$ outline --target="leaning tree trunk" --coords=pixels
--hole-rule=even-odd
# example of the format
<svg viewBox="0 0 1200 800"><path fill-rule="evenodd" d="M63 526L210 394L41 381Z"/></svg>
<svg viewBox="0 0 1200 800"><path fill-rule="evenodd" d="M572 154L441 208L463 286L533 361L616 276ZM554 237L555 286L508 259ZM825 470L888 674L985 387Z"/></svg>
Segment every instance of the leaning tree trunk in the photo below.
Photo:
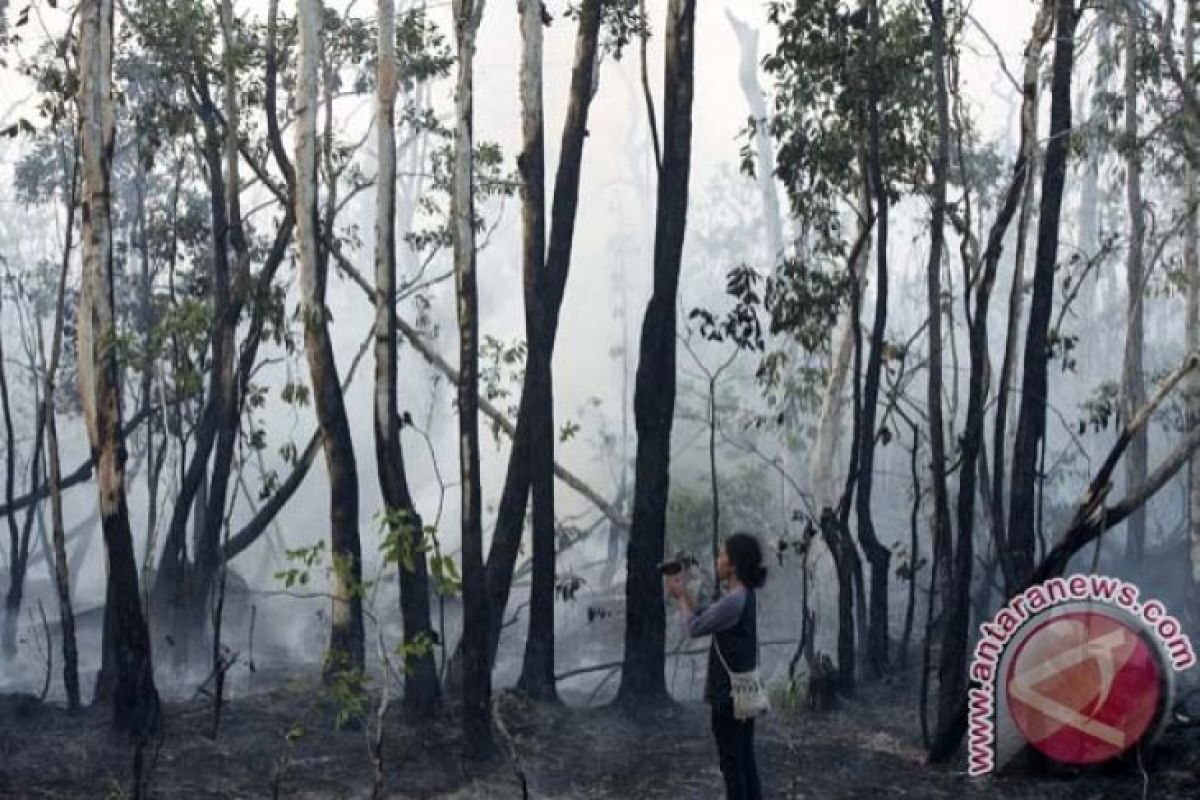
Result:
<svg viewBox="0 0 1200 800"><path fill-rule="evenodd" d="M1143 366L1144 342L1144 264L1145 210L1142 198L1142 156L1138 133L1138 38L1141 25L1141 16L1137 0L1126 0L1126 19L1123 33L1124 57L1124 92L1125 98L1124 139L1129 230L1126 277L1127 304L1126 309L1126 332L1121 384L1121 406L1123 417L1130 418L1144 404L1146 394ZM1139 574L1144 556L1146 525L1145 507L1140 507L1132 512L1126 524L1125 567L1134 577ZM1126 487L1140 486L1147 476L1148 438L1146 429L1140 429L1131 443L1125 465Z"/></svg>
<svg viewBox="0 0 1200 800"><path fill-rule="evenodd" d="M1004 353L1000 370L993 427L992 512L991 516L998 557L1007 591L1014 587L1013 568L1007 544L1004 498L1010 393L1017 366L1019 332L1024 298L1024 269L1027 253L1028 226L1034 198L1034 178L1037 173L1037 112L1040 93L1041 55L1053 29L1054 19L1054 0L1042 0L1024 54L1021 118L1021 151L1018 156L1027 163L1023 178L1023 198L1017 223L1017 239L1007 314Z"/></svg>
<svg viewBox="0 0 1200 800"><path fill-rule="evenodd" d="M377 128L379 169L376 199L376 240L375 263L376 281L374 433L378 477L385 506L402 518L390 534L411 537L411 545L423 542L423 526L411 496L401 443L401 426L398 404L398 357L396 295L396 172L395 105L398 86L394 0L378 0L378 33ZM423 547L409 547L410 558L401 559L398 565L402 622L407 647L404 710L421 717L432 713L441 701L433 650L421 645L432 641L427 559Z"/></svg>
<svg viewBox="0 0 1200 800"><path fill-rule="evenodd" d="M318 0L299 0L298 116L295 143L296 190L295 211L299 254L305 348L311 376L315 406L330 484L332 631L324 672L325 681L334 681L339 673L364 670L364 638L361 583L361 551L358 526L358 479L352 443L328 329L328 313L325 305L327 260L318 249L317 158L318 67L321 50L322 1Z"/></svg>
<svg viewBox="0 0 1200 800"><path fill-rule="evenodd" d="M658 186L653 288L643 321L634 402L637 442L634 499L627 563L625 654L617 701L629 709L669 700L664 673L665 615L661 581L654 565L663 558L669 481L670 441L676 389L676 311L678 284L685 236L691 154L692 108L694 89L695 0L669 0L664 37L663 157Z"/></svg>
<svg viewBox="0 0 1200 800"><path fill-rule="evenodd" d="M864 379L859 442L860 451L856 510L858 537L871 568L869 617L866 646L866 661L873 677L878 677L888 672L888 582L891 551L878 540L871 508L876 440L876 415L881 376L888 307L888 271L887 250L889 231L889 191L885 182L882 161L881 83L883 79L879 67L880 14L877 0L872 0L867 5L869 25L866 51L868 76L868 162L876 209L876 274L875 305L869 355Z"/></svg>
<svg viewBox="0 0 1200 800"><path fill-rule="evenodd" d="M1073 0L1055 0L1055 24L1056 44L1052 67L1050 132L1042 178L1041 201L1030 313L1024 353L1023 375L1013 456L1009 519L1006 529L1007 554L1010 564L1010 587L1027 583L1034 567L1037 469L1041 449L1044 445L1048 393L1049 325L1053 307L1055 278L1063 193L1068 161L1072 120L1071 82L1074 58L1075 34L1078 17Z"/></svg>
<svg viewBox="0 0 1200 800"><path fill-rule="evenodd" d="M137 572L125 493L125 451L121 429L120 388L116 354L110 185L115 116L112 89L113 11L112 0L85 0L80 7L80 88L79 95L83 176L82 210L83 281L78 313L78 375L85 422L95 461L108 570L104 624L116 674L98 679L98 684L112 682L115 726L141 736L157 729L161 719L158 695L154 683L149 635L140 603Z"/></svg>
<svg viewBox="0 0 1200 800"><path fill-rule="evenodd" d="M969 311L970 378L966 422L963 434L957 518L958 532L952 563L943 561L946 577L943 583L943 622L939 672L937 732L930 748L930 758L936 761L948 758L956 747L959 710L966 693L970 613L970 592L974 560L974 529L977 468L984 460L984 429L989 370L987 321L991 296L1006 234L1029 188L1028 176L1035 152L1038 66L1036 55L1048 35L1050 3L1045 4L1035 23L1034 32L1027 48L1021 114L1021 134L1017 159L978 268L974 308ZM942 4L936 0L930 6L933 13L935 62L944 57L945 33ZM951 553L949 546L940 551L942 560ZM944 95L944 83L939 82L939 102Z"/></svg>
<svg viewBox="0 0 1200 800"><path fill-rule="evenodd" d="M555 525L553 471L554 445L553 396L550 338L546 335L548 290L545 257L544 128L542 77L542 3L524 0L518 4L523 41L520 82L522 110L523 148L519 161L522 185L523 280L529 377L530 430L529 467L532 497L533 545L528 634L519 686L531 697L550 700L557 698L554 674Z"/></svg>
<svg viewBox="0 0 1200 800"><path fill-rule="evenodd" d="M463 672L463 725L467 752L480 759L491 755L495 748L491 727L491 674L488 656L489 627L492 623L482 552L480 461L478 423L478 338L473 158L473 66L478 28L485 0L453 0L458 70L455 100L454 152L452 182L452 234L460 347L460 372L457 390L459 422L462 558L463 630L462 636L465 665Z"/></svg>

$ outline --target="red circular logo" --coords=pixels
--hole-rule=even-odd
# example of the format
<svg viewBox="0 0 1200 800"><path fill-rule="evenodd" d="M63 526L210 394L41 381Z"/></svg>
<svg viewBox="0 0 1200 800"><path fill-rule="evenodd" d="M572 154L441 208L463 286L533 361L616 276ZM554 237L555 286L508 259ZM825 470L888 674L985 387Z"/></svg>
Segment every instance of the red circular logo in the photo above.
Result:
<svg viewBox="0 0 1200 800"><path fill-rule="evenodd" d="M1130 749L1144 737L1158 713L1162 691L1163 670L1156 652L1136 629L1103 610L1067 612L1039 624L1020 644L1009 665L1006 682L1008 705L1013 721L1027 741L1044 754L1060 762L1079 765L1101 763Z"/></svg>

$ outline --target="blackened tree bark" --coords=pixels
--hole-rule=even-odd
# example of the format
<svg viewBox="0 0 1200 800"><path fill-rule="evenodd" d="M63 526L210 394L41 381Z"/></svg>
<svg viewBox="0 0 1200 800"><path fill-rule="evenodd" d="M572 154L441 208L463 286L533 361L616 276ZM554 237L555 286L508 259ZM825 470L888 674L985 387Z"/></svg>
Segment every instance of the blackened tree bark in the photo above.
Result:
<svg viewBox="0 0 1200 800"><path fill-rule="evenodd" d="M694 91L695 0L669 0L664 35L663 161L658 184L653 288L643 321L634 396L635 426L638 434L633 512L627 558L626 617L624 665L616 702L631 710L670 701L664 676L665 612L661 582L654 565L663 558L669 481L670 441L676 389L676 309L678 285L685 236L691 156L692 106Z"/></svg>
<svg viewBox="0 0 1200 800"><path fill-rule="evenodd" d="M1055 51L1052 65L1050 133L1042 178L1041 201L1030 313L1023 360L1023 373L1016 438L1013 455L1009 521L1006 527L1007 554L1012 574L1010 587L1025 584L1033 571L1035 547L1035 504L1039 452L1044 440L1048 393L1049 327L1054 298L1054 279L1059 238L1059 228L1072 122L1071 82L1074 59L1075 34L1078 16L1073 0L1055 0Z"/></svg>
<svg viewBox="0 0 1200 800"><path fill-rule="evenodd" d="M876 231L876 298L869 354L864 378L859 441L858 487L855 499L858 537L871 569L869 616L865 656L871 676L878 677L888 672L888 582L891 551L879 541L875 528L871 507L876 439L876 416L882 366L888 307L888 269L887 250L889 231L889 193L883 170L881 146L881 83L883 78L879 69L880 12L877 0L867 3L868 31L866 52L868 77L868 160L871 183L875 197Z"/></svg>
<svg viewBox="0 0 1200 800"><path fill-rule="evenodd" d="M1004 499L1010 394L1017 365L1019 329L1024 301L1024 268L1027 252L1028 226L1034 199L1034 177L1037 173L1037 112L1040 89L1041 55L1053 29L1054 21L1054 0L1043 0L1035 19L1030 39L1025 48L1022 87L1021 128L1021 158L1025 161L1023 197L1018 222L1014 267L1008 305L1004 352L996 397L996 407L993 424L992 521L998 561L1008 590L1013 586L1013 568L1006 537L1007 516Z"/></svg>
<svg viewBox="0 0 1200 800"><path fill-rule="evenodd" d="M927 600L931 609L940 605L942 613L931 616L941 628L950 609L943 597L952 559L952 530L946 474L945 425L943 406L942 320L943 316L941 274L945 235L947 180L950 154L949 149L950 125L948 92L946 82L946 37L943 0L929 0L928 4L931 20L932 63L938 128L936 156L933 163L934 181L932 208L930 253L927 271L927 294L929 318L929 364L927 390L931 460L931 485L933 501L932 547L937 555L933 562L937 567L931 572L934 591Z"/></svg>
<svg viewBox="0 0 1200 800"><path fill-rule="evenodd" d="M102 526L108 561L104 626L113 656L114 724L141 737L158 728L161 718L158 694L155 687L148 630L142 613L125 491L125 451L121 432L120 387L116 356L116 336L113 291L111 198L110 183L115 114L112 90L113 6L111 0L88 0L80 6L80 89L79 96L83 174L82 215L83 284L78 313L79 385L89 439L96 462Z"/></svg>
<svg viewBox="0 0 1200 800"><path fill-rule="evenodd" d="M328 327L328 314L325 301L328 260L319 248L320 237L317 204L317 146L318 68L321 51L322 4L320 0L300 0L299 11L298 118L296 132L296 222L299 256L305 348L311 376L313 395L330 485L331 556L333 563L331 584L332 602L330 651L325 659L324 680L333 681L339 673L364 670L364 638L361 583L361 549L358 526L359 503L357 469Z"/></svg>
<svg viewBox="0 0 1200 800"><path fill-rule="evenodd" d="M544 346L538 354L548 362L552 355L563 298L571 264L571 256L577 212L584 143L593 94L600 24L601 0L584 0L580 9L568 106L563 128L554 191L541 306L544 316ZM492 621L488 634L488 665L493 664L500 637L501 619L508 601L525 522L531 482L530 442L533 428L535 395L530 386L536 371L527 367L496 521L486 566L487 586ZM447 680L452 688L462 670L462 650L455 653L447 673Z"/></svg>
<svg viewBox="0 0 1200 800"><path fill-rule="evenodd" d="M14 492L16 469L16 439L12 416L3 340L0 336L0 408L2 408L5 431L5 453L6 461L5 488L6 504L11 510L6 515L9 532L9 588L6 594L4 627L2 638L2 652L5 658L12 659L16 654L16 644L23 569L21 562L21 538L14 507Z"/></svg>
<svg viewBox="0 0 1200 800"><path fill-rule="evenodd" d="M460 347L460 370L457 392L459 420L462 560L463 628L463 724L467 753L477 758L490 757L496 749L491 728L491 673L488 655L489 628L492 624L482 551L480 463L478 421L478 335L473 163L473 64L478 30L485 0L454 0L453 8L458 70L455 100L454 153L452 180L452 234Z"/></svg>
<svg viewBox="0 0 1200 800"><path fill-rule="evenodd" d="M378 477L385 505L391 512L400 511L399 528L391 533L411 537L411 560L402 559L398 565L401 611L407 650L404 707L408 713L423 717L437 709L441 699L433 650L420 644L432 641L427 559L423 547L423 526L414 504L407 478L401 442L401 424L398 405L398 356L396 294L396 245L395 241L396 177L395 103L398 84L394 0L379 0L377 12L378 24L377 128L379 168L376 199L376 240L375 261L376 283L374 433Z"/></svg>
<svg viewBox="0 0 1200 800"><path fill-rule="evenodd" d="M58 369L64 336L66 284L70 266L78 193L79 147L75 144L68 184L65 188L67 198L65 240L56 297L55 316L49 363L46 369L43 395L47 458L48 458L55 585L58 599L63 658L63 681L70 711L77 711L81 706L78 670L78 655L73 612L70 591L70 567L67 556L63 517L61 464L57 433L55 402Z"/></svg>
<svg viewBox="0 0 1200 800"><path fill-rule="evenodd" d="M533 519L533 544L529 628L519 686L531 697L548 700L557 698L554 675L555 520L553 475L554 443L552 364L552 344L548 336L548 275L545 262L545 186L544 122L542 92L542 3L525 0L518 5L523 42L520 78L521 88L523 147L519 160L522 188L523 285L528 353L526 390L530 395L530 446L529 450Z"/></svg>

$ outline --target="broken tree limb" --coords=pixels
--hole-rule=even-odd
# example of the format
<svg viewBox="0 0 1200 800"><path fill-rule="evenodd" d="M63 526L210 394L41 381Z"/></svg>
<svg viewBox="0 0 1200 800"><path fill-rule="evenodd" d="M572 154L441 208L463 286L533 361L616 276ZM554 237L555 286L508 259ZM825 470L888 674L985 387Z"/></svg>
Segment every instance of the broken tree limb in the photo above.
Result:
<svg viewBox="0 0 1200 800"><path fill-rule="evenodd" d="M627 529L630 523L616 508L585 482L556 461L554 467L555 476L563 483L590 502L613 523ZM457 385L458 372L423 340L420 333L403 319L397 319L399 331L417 352L432 366ZM336 244L331 242L330 251L342 272L358 285L373 303L375 298L375 289L355 266L344 255ZM480 410L511 438L515 432L515 426L502 412L484 398L479 397Z"/></svg>
<svg viewBox="0 0 1200 800"><path fill-rule="evenodd" d="M14 499L11 504L0 505L0 517L4 517L22 510L49 497L51 492L49 485L42 485L35 491ZM95 465L94 457L90 456L74 470L63 477L60 489L65 490L83 483L91 478ZM122 431L122 437L127 437L143 423L159 411L159 406L142 409L125 424Z"/></svg>
<svg viewBox="0 0 1200 800"><path fill-rule="evenodd" d="M1154 412L1187 375L1200 366L1200 352L1191 352L1182 364L1161 383L1157 391L1126 424L1084 494L1072 519L1055 544L1033 571L1030 579L1010 594L1008 599L1018 596L1031 587L1062 574L1075 554L1126 519L1132 511L1142 506L1169 482L1200 448L1200 428L1193 428L1140 486L1131 491L1119 502L1113 505L1106 505L1105 500L1112 487L1111 478L1121 458L1137 431L1145 426ZM929 759L931 763L943 762L954 754L966 731L968 720L968 692L963 692L960 698L953 726L947 729L931 749Z"/></svg>

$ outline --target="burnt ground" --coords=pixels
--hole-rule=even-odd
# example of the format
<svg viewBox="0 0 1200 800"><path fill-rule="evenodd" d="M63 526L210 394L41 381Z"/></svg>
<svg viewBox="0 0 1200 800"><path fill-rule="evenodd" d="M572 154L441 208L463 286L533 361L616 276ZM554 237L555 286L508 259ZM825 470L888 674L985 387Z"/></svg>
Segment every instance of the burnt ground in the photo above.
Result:
<svg viewBox="0 0 1200 800"><path fill-rule="evenodd" d="M883 790L893 797L1078 798L1200 797L1200 727L1168 729L1146 758L1144 775L1136 764L1124 764L1089 773L1050 777L1025 773L971 780L957 767L934 768L924 765L910 691L900 684L867 688L858 700L826 713L772 713L759 726L758 753L768 798L874 798ZM280 798L368 798L372 774L364 732L333 731L334 704L323 695L315 676L288 680L269 692L229 702L218 740L206 738L211 716L205 700L167 705L167 729L151 774L147 797L176 799L271 797L288 730L295 733L280 780ZM515 750L533 798L718 798L723 795L704 704L686 702L648 721L636 722L612 708L549 708L532 706L513 694L501 692L496 705L508 738L499 737L506 754ZM0 696L0 798L130 798L131 748L127 740L111 735L106 711L94 708L75 716L25 696ZM464 761L457 727L449 719L419 726L405 722L394 708L385 727L386 798L521 798L511 755L481 767Z"/></svg>

